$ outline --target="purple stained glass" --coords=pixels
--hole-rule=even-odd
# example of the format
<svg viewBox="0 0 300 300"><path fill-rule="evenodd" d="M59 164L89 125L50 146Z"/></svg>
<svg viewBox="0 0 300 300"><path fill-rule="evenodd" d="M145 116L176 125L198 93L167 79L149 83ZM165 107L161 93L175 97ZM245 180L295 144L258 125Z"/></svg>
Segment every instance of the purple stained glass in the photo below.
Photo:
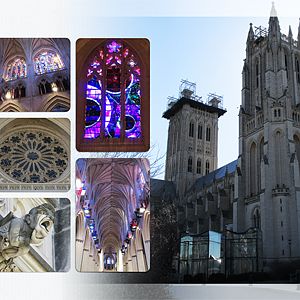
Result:
<svg viewBox="0 0 300 300"><path fill-rule="evenodd" d="M141 122L140 118L141 112L140 73L140 69L137 60L128 48L123 51L123 44L112 40L104 49L100 49L87 70L88 83L86 87L86 102L85 125L85 131L84 138L91 139L99 137L101 132L101 111L104 110L104 131L103 136L107 138L120 138L122 135L121 123L125 125L123 131L126 138L132 139L141 137ZM125 105L121 103L121 90L123 85L125 87ZM101 100L102 86L106 87L105 94L105 101ZM125 117L124 124L121 120L122 105L124 105ZM104 75L101 65L106 65Z"/></svg>
<svg viewBox="0 0 300 300"><path fill-rule="evenodd" d="M86 101L85 124L85 131L84 138L91 139L93 139L99 136L100 136L101 122L101 88L100 83L94 78L88 82L86 88Z"/></svg>
<svg viewBox="0 0 300 300"><path fill-rule="evenodd" d="M5 73L4 80L6 81L15 80L13 79L23 78L27 76L27 67L24 59L22 58L17 58L8 64Z"/></svg>
<svg viewBox="0 0 300 300"><path fill-rule="evenodd" d="M108 51L110 53L116 53L120 52L120 50L122 47L123 46L115 41L113 41L107 45Z"/></svg>

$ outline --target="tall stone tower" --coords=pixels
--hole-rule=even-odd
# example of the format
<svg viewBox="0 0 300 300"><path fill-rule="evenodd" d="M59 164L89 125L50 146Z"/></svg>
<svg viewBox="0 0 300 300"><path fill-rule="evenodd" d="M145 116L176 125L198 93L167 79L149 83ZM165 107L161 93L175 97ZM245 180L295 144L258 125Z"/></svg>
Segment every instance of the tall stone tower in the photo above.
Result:
<svg viewBox="0 0 300 300"><path fill-rule="evenodd" d="M273 5L268 29L250 26L246 49L246 56L242 73L242 103L239 115L239 170L241 171L237 177L238 187L234 204L234 229L239 232L246 230L251 227L258 227L262 230L263 256L270 263L272 258L287 261L300 256L300 185L299 174L300 152L300 25L298 35L298 41L294 39L290 27L288 35L281 34L279 22Z"/></svg>
<svg viewBox="0 0 300 300"><path fill-rule="evenodd" d="M209 95L208 99L205 104L201 98L196 95L196 84L183 80L180 87L179 98L169 98L168 109L164 112L163 117L169 120L168 143L167 148L165 180L173 181L176 185L179 201L183 201L182 197L186 190L198 178L208 173L217 168L218 132L218 118L226 112L222 107L222 97L212 94Z"/></svg>

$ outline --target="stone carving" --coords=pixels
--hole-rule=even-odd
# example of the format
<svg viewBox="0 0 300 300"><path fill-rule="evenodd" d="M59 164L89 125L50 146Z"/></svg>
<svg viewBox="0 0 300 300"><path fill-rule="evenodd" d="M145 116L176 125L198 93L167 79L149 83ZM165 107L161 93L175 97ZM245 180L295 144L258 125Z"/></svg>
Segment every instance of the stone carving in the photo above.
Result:
<svg viewBox="0 0 300 300"><path fill-rule="evenodd" d="M24 217L20 218L17 217L11 212L0 220L0 271L7 269L7 266L11 264L13 259L29 252L29 245L41 245L44 239L49 233L54 223L54 215L55 211L54 207L47 203L33 208Z"/></svg>
<svg viewBox="0 0 300 300"><path fill-rule="evenodd" d="M0 143L0 168L13 179L23 183L44 183L56 180L60 177L67 167L68 163L68 153L57 139L47 133L31 130L26 130L18 132L15 132Z"/></svg>

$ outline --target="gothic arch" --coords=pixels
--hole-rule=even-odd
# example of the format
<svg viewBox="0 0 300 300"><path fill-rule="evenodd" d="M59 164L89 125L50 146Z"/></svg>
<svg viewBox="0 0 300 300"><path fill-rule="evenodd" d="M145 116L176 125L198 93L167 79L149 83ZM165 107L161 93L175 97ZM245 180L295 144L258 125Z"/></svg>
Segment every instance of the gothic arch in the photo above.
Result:
<svg viewBox="0 0 300 300"><path fill-rule="evenodd" d="M191 173L193 172L193 161L192 156L189 156L188 159L188 164L187 171Z"/></svg>
<svg viewBox="0 0 300 300"><path fill-rule="evenodd" d="M197 166L196 173L198 174L202 174L202 163L200 158L198 158L197 161Z"/></svg>
<svg viewBox="0 0 300 300"><path fill-rule="evenodd" d="M259 228L260 230L261 226L261 217L260 208L261 207L257 206L252 210L251 219L252 217L252 226L255 228Z"/></svg>
<svg viewBox="0 0 300 300"><path fill-rule="evenodd" d="M3 46L4 51L2 59L2 65L0 66L0 70L2 67L3 71L3 77L5 81L5 76L7 73L7 69L10 63L19 58L23 59L26 64L27 59L25 51L23 47L23 46L18 39L2 39L1 43L3 43L2 48Z"/></svg>
<svg viewBox="0 0 300 300"><path fill-rule="evenodd" d="M283 183L283 177L282 170L281 166L284 155L283 154L283 138L284 136L282 130L278 128L274 130L274 141L275 155L274 160L275 158L275 165L276 183L274 184L281 186Z"/></svg>
<svg viewBox="0 0 300 300"><path fill-rule="evenodd" d="M148 151L150 144L149 119L149 67L149 42L145 39L79 39L77 44L77 148L81 151L90 151L91 147L95 150L116 151Z"/></svg>
<svg viewBox="0 0 300 300"><path fill-rule="evenodd" d="M211 140L211 132L212 134L211 130L212 126L211 125L207 125L206 128L206 136L205 140L210 142Z"/></svg>
<svg viewBox="0 0 300 300"><path fill-rule="evenodd" d="M203 138L203 124L199 122L198 121L197 135L197 139L198 139L202 140Z"/></svg>
<svg viewBox="0 0 300 300"><path fill-rule="evenodd" d="M58 96L56 95L54 96L50 95L43 101L43 105L41 106L40 111L52 111L56 106L60 106L64 107L68 110L70 109L69 104L70 106L70 99L66 97L62 96Z"/></svg>
<svg viewBox="0 0 300 300"><path fill-rule="evenodd" d="M23 112L25 111L23 107L22 107L17 103L16 103L12 100L8 101L6 101L1 104L3 105L0 105L1 109L1 111L6 112Z"/></svg>
<svg viewBox="0 0 300 300"><path fill-rule="evenodd" d="M255 195L257 192L257 146L255 142L254 141L250 144L249 151L249 184L250 190L249 188L250 193L250 197L252 195Z"/></svg>
<svg viewBox="0 0 300 300"><path fill-rule="evenodd" d="M298 166L300 166L300 142L299 133L295 133L293 136L294 143L295 147L295 154L297 158L298 162Z"/></svg>
<svg viewBox="0 0 300 300"><path fill-rule="evenodd" d="M264 151L264 137L262 136L257 140L259 141L258 148L259 146L257 158L258 159L257 163L258 181L258 192L260 192L261 188L261 180L262 176L261 171L261 164L263 163Z"/></svg>
<svg viewBox="0 0 300 300"><path fill-rule="evenodd" d="M210 171L210 162L207 158L205 165L205 174L207 175Z"/></svg>
<svg viewBox="0 0 300 300"><path fill-rule="evenodd" d="M190 120L189 125L189 137L194 137L195 131L195 122L192 118L192 120Z"/></svg>

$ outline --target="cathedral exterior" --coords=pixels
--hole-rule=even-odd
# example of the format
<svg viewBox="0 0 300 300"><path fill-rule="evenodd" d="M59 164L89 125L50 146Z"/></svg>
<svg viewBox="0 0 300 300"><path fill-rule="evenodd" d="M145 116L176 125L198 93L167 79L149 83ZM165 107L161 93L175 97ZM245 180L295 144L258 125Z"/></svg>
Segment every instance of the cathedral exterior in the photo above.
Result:
<svg viewBox="0 0 300 300"><path fill-rule="evenodd" d="M165 181L152 179L153 189L159 187L161 197L166 197L171 184L177 209L178 231L180 238L178 272L193 276L202 273L221 273L229 275L253 272L276 273L279 265L287 267L289 275L300 269L300 176L299 172L300 156L300 24L297 39L294 38L290 27L288 35L281 33L278 17L273 6L268 28L254 27L251 23L247 39L246 56L242 73L242 101L239 114L239 155L237 160L217 169L218 119L226 112L222 104L222 98L211 94L206 102L196 96L194 85L186 81L182 82L179 99L170 99L163 117L169 120L169 127ZM206 255L207 260L204 268L202 259ZM210 250L201 251L203 245ZM218 234L211 239L211 233ZM218 243L219 251L214 250ZM154 189L153 195L158 195ZM215 264L210 264L211 258Z"/></svg>

